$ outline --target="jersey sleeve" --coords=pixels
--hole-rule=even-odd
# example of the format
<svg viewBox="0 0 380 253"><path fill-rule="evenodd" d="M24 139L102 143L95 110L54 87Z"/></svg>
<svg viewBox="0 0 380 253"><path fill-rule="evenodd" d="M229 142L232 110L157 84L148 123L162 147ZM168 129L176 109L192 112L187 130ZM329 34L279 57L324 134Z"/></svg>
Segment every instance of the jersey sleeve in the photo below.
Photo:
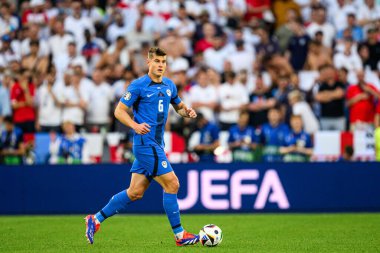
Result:
<svg viewBox="0 0 380 253"><path fill-rule="evenodd" d="M132 107L132 106L138 98L140 95L140 88L137 82L132 82L128 87L126 93L121 97L120 101L128 107Z"/></svg>
<svg viewBox="0 0 380 253"><path fill-rule="evenodd" d="M179 105L177 104L181 103L181 99L179 98L176 85L173 82L172 84L172 91L170 103L173 104Z"/></svg>

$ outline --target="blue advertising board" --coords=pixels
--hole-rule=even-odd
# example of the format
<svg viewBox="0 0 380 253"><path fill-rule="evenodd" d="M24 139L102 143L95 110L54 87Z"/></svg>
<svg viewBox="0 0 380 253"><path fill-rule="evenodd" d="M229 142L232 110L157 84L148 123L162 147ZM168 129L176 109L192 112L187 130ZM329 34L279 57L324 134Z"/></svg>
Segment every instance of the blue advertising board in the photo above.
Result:
<svg viewBox="0 0 380 253"><path fill-rule="evenodd" d="M196 164L181 164L173 165L181 185L178 195L181 211L186 213L224 212L336 212L359 211L380 211L380 163L252 163L230 164L198 163ZM131 165L92 165L48 166L0 166L0 214L57 214L94 213L104 206L112 196L128 186L130 178L129 170ZM163 213L162 200L162 190L158 184L153 182L143 199L129 205L126 213Z"/></svg>

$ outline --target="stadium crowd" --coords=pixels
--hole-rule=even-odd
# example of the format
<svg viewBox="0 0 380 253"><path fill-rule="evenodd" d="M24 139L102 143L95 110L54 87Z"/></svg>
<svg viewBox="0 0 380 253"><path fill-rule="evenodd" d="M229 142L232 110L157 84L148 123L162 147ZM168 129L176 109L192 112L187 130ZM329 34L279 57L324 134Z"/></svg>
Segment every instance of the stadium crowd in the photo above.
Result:
<svg viewBox="0 0 380 253"><path fill-rule="evenodd" d="M168 66L166 75L174 80L181 98L200 113L198 119L193 123L171 112L166 129L184 137L189 150L198 154L201 160L210 160L219 145L219 131L229 131L229 148L234 151L234 159L244 161L289 161L306 161L312 152L313 134L320 130L354 131L359 130L374 132L380 125L380 2L373 0L142 0L109 0L105 1L87 0L44 0L14 1L0 0L0 126L1 136L0 149L2 161L7 164L21 163L21 158L33 149L34 134L38 132L63 133L56 150L57 156L80 163L84 139L75 134L86 132L94 133L125 132L130 131L114 120L113 109L132 80L147 72L146 56L150 46L159 46L168 53ZM352 158L352 148L347 147L347 154L342 159ZM191 140L196 129L199 135L195 145Z"/></svg>

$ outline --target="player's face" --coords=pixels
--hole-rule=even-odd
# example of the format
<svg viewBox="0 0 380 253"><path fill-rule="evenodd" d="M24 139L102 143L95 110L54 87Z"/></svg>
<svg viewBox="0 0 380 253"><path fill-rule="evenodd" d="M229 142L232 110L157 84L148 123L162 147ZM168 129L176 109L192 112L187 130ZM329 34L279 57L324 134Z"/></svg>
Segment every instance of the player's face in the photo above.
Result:
<svg viewBox="0 0 380 253"><path fill-rule="evenodd" d="M149 73L157 77L159 77L163 76L166 69L166 56L160 56L154 55L152 59L148 59L148 61Z"/></svg>

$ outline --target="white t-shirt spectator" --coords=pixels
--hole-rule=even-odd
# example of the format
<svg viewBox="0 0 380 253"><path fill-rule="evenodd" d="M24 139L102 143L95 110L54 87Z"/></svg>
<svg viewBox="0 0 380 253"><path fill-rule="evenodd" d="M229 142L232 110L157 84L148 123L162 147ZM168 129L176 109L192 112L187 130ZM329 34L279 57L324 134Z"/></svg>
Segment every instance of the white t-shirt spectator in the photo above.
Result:
<svg viewBox="0 0 380 253"><path fill-rule="evenodd" d="M75 38L77 44L77 48L82 48L83 45L85 41L84 35L84 31L87 29L89 30L91 34L95 34L95 29L93 24L90 18L84 17L82 16L81 18L77 19L72 16L69 16L65 18L64 23L65 31L72 33Z"/></svg>
<svg viewBox="0 0 380 253"><path fill-rule="evenodd" d="M254 53L251 52L247 50L242 50L244 51L236 51L228 57L227 61L229 61L230 62L232 66L232 70L236 73L240 72L241 70L245 70L249 73L251 73L253 64L254 62Z"/></svg>
<svg viewBox="0 0 380 253"><path fill-rule="evenodd" d="M300 101L296 103L292 106L293 114L302 116L301 117L303 122L305 132L312 134L318 131L319 129L319 123L311 108L307 102L303 101Z"/></svg>
<svg viewBox="0 0 380 253"><path fill-rule="evenodd" d="M212 68L216 70L217 72L222 73L224 68L224 63L226 59L230 56L225 48L222 48L218 50L216 50L213 48L208 48L204 53L204 60L207 66Z"/></svg>
<svg viewBox="0 0 380 253"><path fill-rule="evenodd" d="M192 86L189 92L189 99L191 104L195 102L207 103L218 102L218 96L217 91L215 87L211 85L207 85L206 87L203 87L197 84L197 85ZM207 120L211 122L215 122L215 118L214 111L210 108L206 106L196 109L201 112Z"/></svg>
<svg viewBox="0 0 380 253"><path fill-rule="evenodd" d="M329 23L325 22L324 24L320 25L314 22L307 27L307 32L311 38L314 38L316 32L321 31L323 32L323 45L330 48L332 45L333 40L335 36L335 30L333 26Z"/></svg>
<svg viewBox="0 0 380 253"><path fill-rule="evenodd" d="M57 34L55 35L50 37L48 41L48 44L51 52L54 58L55 58L66 52L65 50L61 50L67 48L69 43L73 41L74 41L74 37L70 34L65 34L62 36L61 36Z"/></svg>
<svg viewBox="0 0 380 253"><path fill-rule="evenodd" d="M346 4L341 8L338 6L337 6L331 10L333 22L334 25L336 30L338 31L346 28L347 26L347 15L350 14L356 14L357 11L354 5L350 4Z"/></svg>
<svg viewBox="0 0 380 253"><path fill-rule="evenodd" d="M79 61L82 68L87 70L87 64L86 60L83 56L79 55L75 56L76 57L71 57L66 53L63 54L60 54L58 57L53 59L53 61L55 65L57 73L57 77L58 79L62 78L64 73L68 68L68 67L73 65L73 63L78 64L79 66ZM84 64L84 68L83 66Z"/></svg>
<svg viewBox="0 0 380 253"><path fill-rule="evenodd" d="M87 103L89 102L89 93L85 90L86 89L81 87L79 88L79 92L71 85L67 86L64 86L61 94L63 101L67 101L75 104L79 103L81 98L82 99ZM85 113L83 109L78 107L64 107L63 110L63 122L68 121L81 126L84 124L84 119Z"/></svg>
<svg viewBox="0 0 380 253"><path fill-rule="evenodd" d="M239 117L240 107L245 104L249 102L248 92L246 88L240 83L228 84L230 83L223 83L219 89L219 102L221 106L221 110L219 114L219 121L225 123L231 124L233 123L237 123ZM237 109L231 109L235 107Z"/></svg>
<svg viewBox="0 0 380 253"><path fill-rule="evenodd" d="M110 116L111 102L113 102L114 94L110 84L104 82L98 85L94 84L89 94L89 102L87 110L87 122L91 124L105 124L109 123Z"/></svg>
<svg viewBox="0 0 380 253"><path fill-rule="evenodd" d="M357 81L356 75L356 71L361 70L363 69L362 65L362 61L357 53L352 53L349 55L344 54L343 52L339 52L334 55L333 60L334 65L336 69L346 68L348 71L348 82L351 83L356 83Z"/></svg>
<svg viewBox="0 0 380 253"><path fill-rule="evenodd" d="M38 121L41 126L54 127L60 126L62 122L62 111L61 107L56 105L52 96L49 92L47 83L45 83L39 87L36 94L36 103L38 107ZM55 96L58 101L62 103L63 102L62 91L61 86L54 84L52 88L52 92Z"/></svg>
<svg viewBox="0 0 380 253"><path fill-rule="evenodd" d="M40 39L39 42L39 49L38 56L48 56L49 54L49 46L47 41ZM21 52L22 56L24 56L30 53L30 38L25 38L21 43Z"/></svg>
<svg viewBox="0 0 380 253"><path fill-rule="evenodd" d="M111 44L114 43L119 36L124 36L129 32L129 28L124 24L123 26L119 26L115 23L114 23L110 25L107 30L107 39Z"/></svg>

